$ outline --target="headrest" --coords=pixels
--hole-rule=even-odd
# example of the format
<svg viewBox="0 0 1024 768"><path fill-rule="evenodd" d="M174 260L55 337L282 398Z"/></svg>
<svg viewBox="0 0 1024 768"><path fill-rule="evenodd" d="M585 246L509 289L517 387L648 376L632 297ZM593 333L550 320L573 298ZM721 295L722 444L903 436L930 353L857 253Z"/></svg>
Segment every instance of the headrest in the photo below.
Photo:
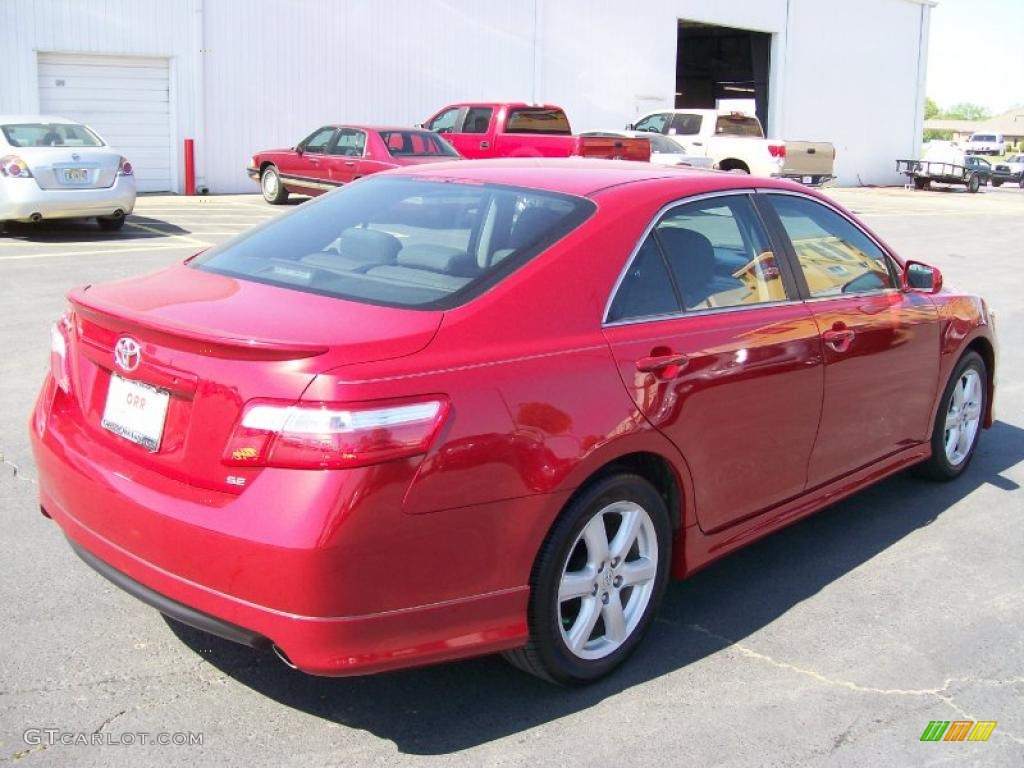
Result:
<svg viewBox="0 0 1024 768"><path fill-rule="evenodd" d="M361 261L382 264L393 263L398 252L402 247L399 239L388 233L374 230L358 228L350 228L342 232L339 239L339 251L341 255Z"/></svg>
<svg viewBox="0 0 1024 768"><path fill-rule="evenodd" d="M693 230L669 226L658 227L657 233L664 246L667 258L673 271L684 285L698 285L711 281L715 272L715 255L713 246L707 237Z"/></svg>
<svg viewBox="0 0 1024 768"><path fill-rule="evenodd" d="M455 276L468 277L475 277L479 272L479 268L474 258L464 251L453 247L430 244L411 244L402 249L398 255L398 264L407 267L423 269Z"/></svg>

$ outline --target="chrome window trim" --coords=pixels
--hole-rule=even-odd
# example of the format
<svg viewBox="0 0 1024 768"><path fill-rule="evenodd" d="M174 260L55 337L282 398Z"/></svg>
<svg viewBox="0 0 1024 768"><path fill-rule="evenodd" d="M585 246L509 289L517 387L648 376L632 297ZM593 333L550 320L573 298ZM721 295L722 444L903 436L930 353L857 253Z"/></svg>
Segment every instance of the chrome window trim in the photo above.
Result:
<svg viewBox="0 0 1024 768"><path fill-rule="evenodd" d="M803 198L819 204L838 215L856 229L878 248L897 274L891 275L898 282L902 267L900 261L875 237L858 223L828 200L824 200L801 191L770 188L761 188L754 191L758 194L769 195L782 195ZM882 294L888 291L903 293L899 288L884 288L867 291L845 294L845 297ZM824 297L815 297L809 296L805 301L814 302L839 298L834 296ZM786 236L792 245L792 240L787 231ZM799 258L796 259L799 267Z"/></svg>
<svg viewBox="0 0 1024 768"><path fill-rule="evenodd" d="M697 194L676 199L664 205L654 216L642 233L614 284L606 303L602 318L602 328L681 318L703 314L752 309L796 303L801 299L788 299L784 301L695 310L683 310L679 312L642 316L613 321L608 320L611 307L624 279L636 258L641 247L663 217L671 210L681 205L721 197L748 196L757 192L757 188L745 187Z"/></svg>

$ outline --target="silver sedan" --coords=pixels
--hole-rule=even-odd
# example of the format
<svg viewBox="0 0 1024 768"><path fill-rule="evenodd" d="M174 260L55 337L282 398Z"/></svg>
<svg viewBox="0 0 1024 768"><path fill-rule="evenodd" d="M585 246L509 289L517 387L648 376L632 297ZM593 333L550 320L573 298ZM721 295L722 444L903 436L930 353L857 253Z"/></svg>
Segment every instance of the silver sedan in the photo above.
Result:
<svg viewBox="0 0 1024 768"><path fill-rule="evenodd" d="M119 230L136 202L136 184L131 163L116 150L110 147L93 131L83 124L57 117L0 115L0 226L6 221L37 222L45 219L95 217L104 230Z"/></svg>

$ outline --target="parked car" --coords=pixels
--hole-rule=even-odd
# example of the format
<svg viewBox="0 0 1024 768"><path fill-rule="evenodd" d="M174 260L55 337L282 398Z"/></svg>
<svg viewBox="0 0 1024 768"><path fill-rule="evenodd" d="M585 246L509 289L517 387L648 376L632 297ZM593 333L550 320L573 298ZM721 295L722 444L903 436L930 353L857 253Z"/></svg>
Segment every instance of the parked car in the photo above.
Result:
<svg viewBox="0 0 1024 768"><path fill-rule="evenodd" d="M648 141L651 147L650 162L658 165L669 166L680 166L702 168L706 169L712 166L710 158L689 153L679 144L662 135L626 130L603 130L580 132L580 137L628 138L640 138Z"/></svg>
<svg viewBox="0 0 1024 768"><path fill-rule="evenodd" d="M978 174L982 185L988 185L992 179L993 171L991 163L983 158L972 155L965 157L964 162L966 168Z"/></svg>
<svg viewBox="0 0 1024 768"><path fill-rule="evenodd" d="M1010 156L1003 160L996 162L993 168L991 181L992 185L996 187L1000 186L1004 183L1017 183L1024 189L1024 153Z"/></svg>
<svg viewBox="0 0 1024 768"><path fill-rule="evenodd" d="M558 106L500 102L480 102L448 105L424 122L424 127L443 135L464 157L472 159L507 157L567 157L574 156L645 161L650 160L651 148L649 142L637 139L574 136L566 113Z"/></svg>
<svg viewBox="0 0 1024 768"><path fill-rule="evenodd" d="M965 150L967 154L975 154L1000 155L1004 153L1006 145L1002 134L994 133L974 133L968 140L965 146Z"/></svg>
<svg viewBox="0 0 1024 768"><path fill-rule="evenodd" d="M819 186L834 179L835 147L826 142L786 141L765 138L763 128L757 117L739 112L721 112L709 109L677 109L648 113L629 128L666 135L691 152L712 158L715 168L760 176L788 178L809 186Z"/></svg>
<svg viewBox="0 0 1024 768"><path fill-rule="evenodd" d="M0 115L0 230L5 221L23 222L86 217L94 217L103 230L119 230L132 210L136 199L136 185L131 163L115 149L108 146L96 132L81 123L58 117L34 115Z"/></svg>
<svg viewBox="0 0 1024 768"><path fill-rule="evenodd" d="M260 152L251 157L247 171L250 178L259 182L264 198L272 204L283 204L290 193L315 196L373 173L411 165L459 159L458 152L434 133L419 129L354 125L328 125L317 129L294 147Z"/></svg>
<svg viewBox="0 0 1024 768"><path fill-rule="evenodd" d="M123 589L185 623L254 647L273 648L287 664L325 676L365 673L503 651L516 666L550 681L582 684L607 674L637 648L671 576L684 577L729 553L906 467L943 481L963 474L992 415L996 362L993 319L983 299L945 287L939 269L900 258L853 215L824 196L790 182L611 161L527 159L420 165L364 179L162 271L70 291L68 311L52 329L51 364L29 423L41 506L85 561Z"/></svg>

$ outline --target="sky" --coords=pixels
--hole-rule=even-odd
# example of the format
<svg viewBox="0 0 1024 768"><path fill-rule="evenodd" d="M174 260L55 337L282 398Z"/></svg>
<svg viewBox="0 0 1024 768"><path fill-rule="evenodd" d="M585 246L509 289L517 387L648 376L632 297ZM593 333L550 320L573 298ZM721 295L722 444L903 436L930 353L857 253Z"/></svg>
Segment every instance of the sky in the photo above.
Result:
<svg viewBox="0 0 1024 768"><path fill-rule="evenodd" d="M1024 0L938 0L938 4L931 12L927 83L927 95L945 109L959 102L976 103L988 108L993 115L1024 104Z"/></svg>

